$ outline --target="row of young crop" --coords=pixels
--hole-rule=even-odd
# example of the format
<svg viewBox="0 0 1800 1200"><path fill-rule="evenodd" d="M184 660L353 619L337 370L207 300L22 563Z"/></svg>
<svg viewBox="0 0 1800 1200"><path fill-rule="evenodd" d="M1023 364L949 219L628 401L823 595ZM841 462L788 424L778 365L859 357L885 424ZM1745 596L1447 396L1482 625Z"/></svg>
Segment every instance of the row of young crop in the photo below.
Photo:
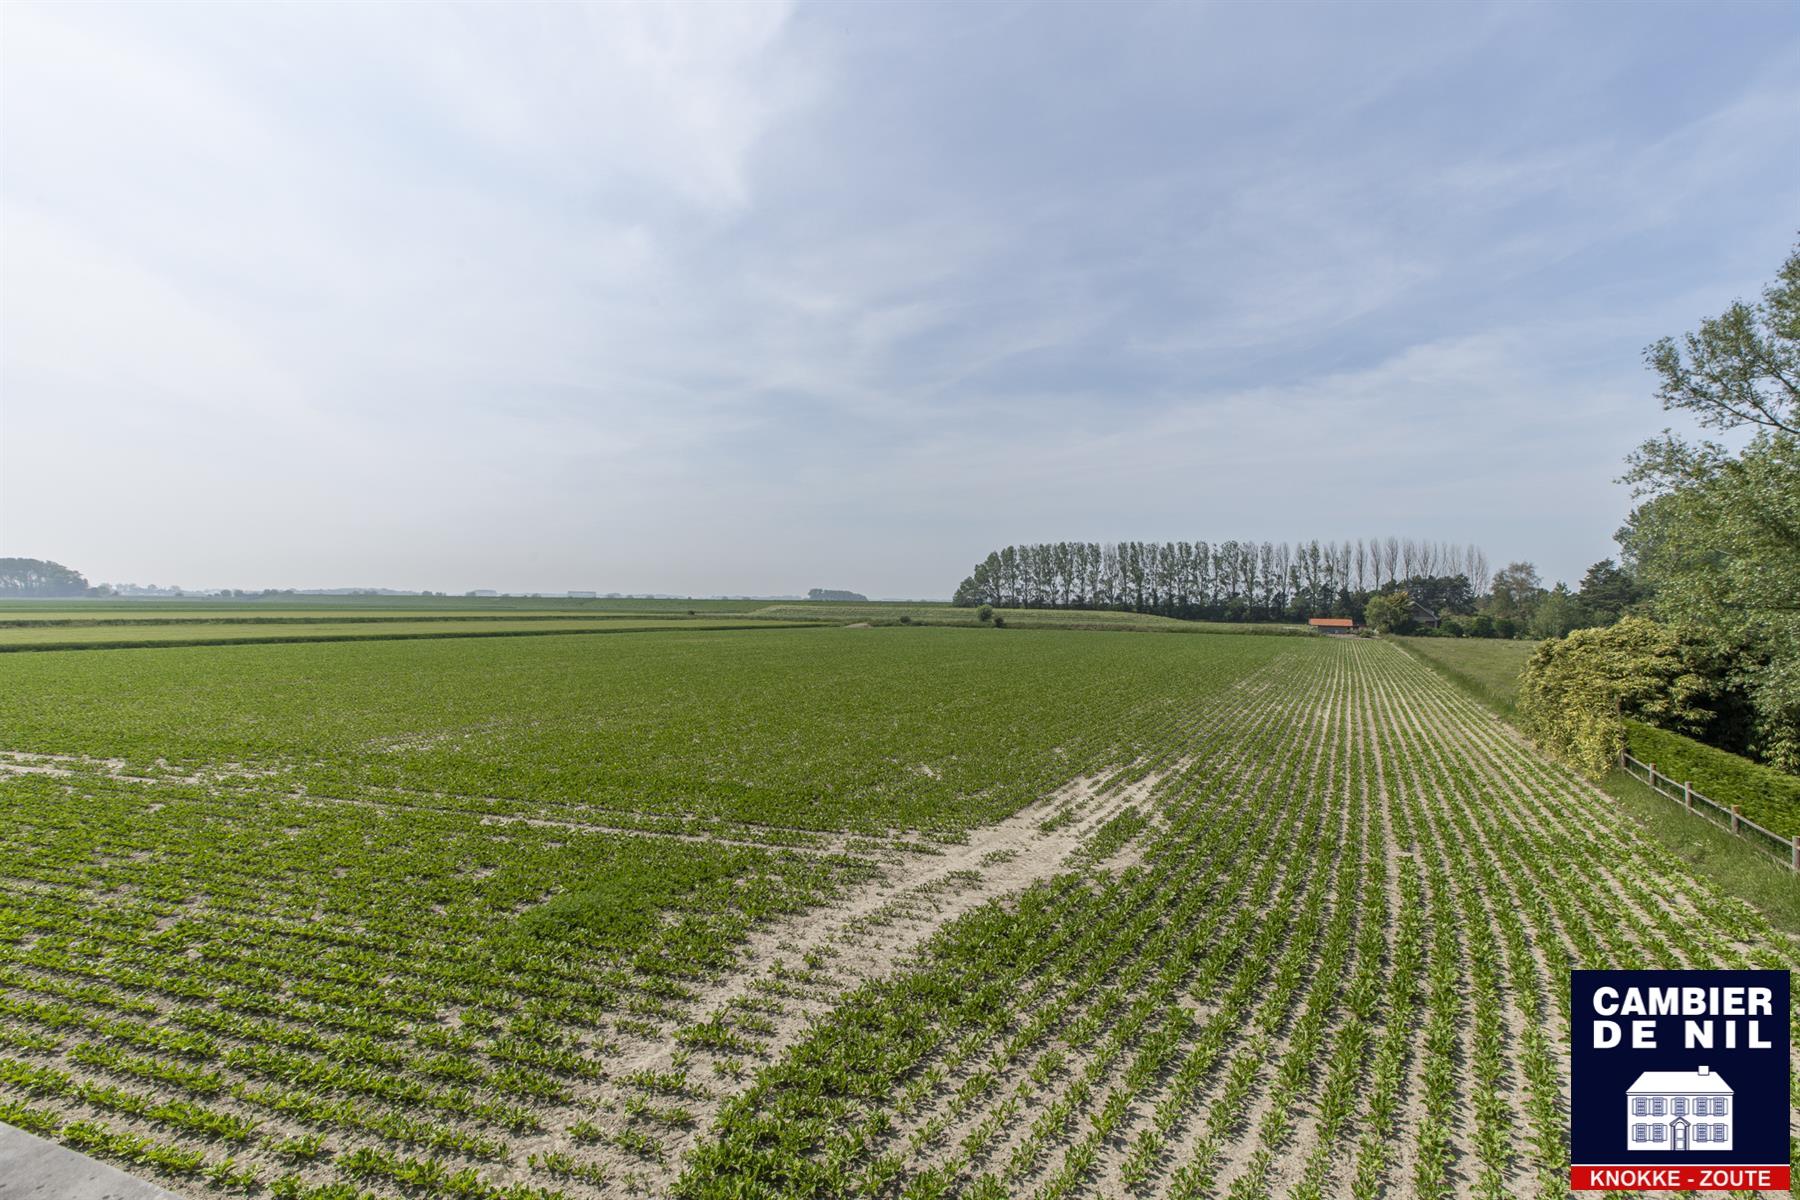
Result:
<svg viewBox="0 0 1800 1200"><path fill-rule="evenodd" d="M1069 779L1118 764L1123 742L1153 742L1164 728L1166 702L1194 681L1236 678L1293 649L1274 639L1103 639L1049 632L1018 640L959 630L829 630L780 635L723 632L640 639L508 639L22 657L0 665L0 750L84 755L166 783L203 775L354 800L386 792L460 798L488 812L527 816L655 814L817 830L886 833L898 828L953 834L1004 817Z"/></svg>
<svg viewBox="0 0 1800 1200"><path fill-rule="evenodd" d="M1664 967L1760 967L1785 970L1791 963L1787 945L1749 905L1718 893L1689 871L1667 848L1619 817L1606 797L1524 750L1508 732L1454 693L1433 693L1430 700L1446 715L1465 719L1498 768L1493 788L1495 802L1516 806L1528 836L1536 839L1536 857L1525 865L1538 868L1551 908L1570 897L1582 902L1597 934L1577 929L1576 943L1591 961L1610 954ZM1556 992L1566 1028L1567 990ZM1559 890L1548 887L1559 875L1573 879ZM1547 903L1542 896L1530 902L1538 909Z"/></svg>
<svg viewBox="0 0 1800 1200"><path fill-rule="evenodd" d="M699 984L729 963L748 928L825 899L868 876L869 864L775 829L768 848L696 844L524 819L530 807L442 795L436 803L386 807L377 791L350 805L258 787L251 769L224 790L181 757L143 768L161 781L132 783L112 761L69 774L0 779L14 822L0 834L0 1099L20 1122L202 1191L273 1189L285 1196L432 1191L482 1196L513 1185L590 1195L661 1174L692 1130L691 1098L730 1087L753 1060L771 1016L745 1008L709 1036L689 1010ZM1111 743L1160 752L1185 745L1195 716L1182 702L1222 694L1261 658L1225 656L1194 675L1191 694L1159 693L1107 710L1090 697L1086 735L1064 739L1058 759L1080 765ZM613 1067L621 1046L678 1039L670 1068L628 1073ZM326 759L340 751L327 736L317 750Z"/></svg>
<svg viewBox="0 0 1800 1200"><path fill-rule="evenodd" d="M477 1179L599 1085L621 1026L666 1009L757 920L821 899L866 868L808 856L654 843L599 849L528 828L492 832L472 820L400 825L322 813L296 802L181 799L158 789L96 784L80 788L39 776L5 783L20 819L2 837L9 884L0 929L0 1093L36 1112L34 1129L77 1113L151 1140L114 1158L218 1184L211 1167L230 1157L232 1187L297 1176L310 1185L400 1162L408 1178ZM626 899L663 914L663 920L521 930L512 910L609 859L619 883L647 877ZM690 887L669 906L667 882L685 872Z"/></svg>
<svg viewBox="0 0 1800 1200"><path fill-rule="evenodd" d="M1080 1110L1109 1107L1094 1083L1141 1033L1157 1004L1129 1005L1152 966L1161 985L1183 978L1203 946L1231 947L1234 941L1212 937L1208 922L1233 908L1212 895L1211 884L1240 889L1258 855L1241 852L1235 875L1217 877L1214 854L1226 850L1241 822L1257 819L1269 844L1290 848L1307 845L1311 836L1295 825L1305 808L1235 806L1228 821L1192 823L1178 804L1163 814L1178 840L1165 855L1152 848L1143 865L1124 879L1026 897L1017 910L1035 917L1030 925L1015 925L1006 907L993 905L978 924L979 954L950 930L934 954L932 972L869 988L848 999L823 1029L737 1101L722 1123L723 1135L703 1151L684 1184L694 1195L732 1187L741 1173L730 1164L749 1153L754 1175L779 1192L822 1194L854 1186L877 1190L895 1183L890 1169L905 1158L877 1139L910 1114L876 1105L852 1123L860 1101L882 1096L898 1077L941 1075L950 1110L969 1105L968 1079L951 1088L960 1071L977 1080L1022 1077L1009 1098L1011 1110L1039 1114L991 1173L971 1173L970 1186L982 1192L1015 1190L1037 1167ZM944 997L972 997L969 980L998 979L994 997L1019 998L1023 971L1033 980L1021 1005L978 1009L967 1018L986 1017L986 1025L930 1020L936 1038L907 1045L908 1055L886 1060L887 1077L871 1079L863 1062L837 1063L858 1043L883 1040L869 1029L878 1020L909 1026L929 1019ZM1299 756L1278 730L1265 741L1222 721L1213 726L1211 745L1192 746L1185 779L1204 781L1224 774L1223 760L1240 761L1253 775L1272 771L1277 785ZM836 1128L839 1136L807 1154L754 1154L757 1146L780 1146L779 1132L795 1118L802 1128ZM961 1171L955 1160L932 1154L917 1186L947 1186ZM1199 921L1166 919L1184 897L1198 900ZM980 1127L965 1147L973 1167L987 1160ZM922 1127L914 1149L929 1149L934 1140L929 1118ZM817 1111L790 1113L790 1091ZM1186 934L1185 952L1170 954L1166 941ZM1188 1074L1195 1084L1209 1076L1202 1059ZM1079 1165L1086 1152L1078 1143L1063 1166ZM1257 709L1271 712L1282 699L1266 695ZM1246 852L1265 843L1253 836L1235 847ZM852 1168L858 1156L871 1161L860 1175ZM1023 1012L1033 1014L1014 1031L1010 1023ZM1276 876L1265 870L1261 888L1272 887ZM1041 920L1066 936L1047 937ZM1192 829L1204 829L1200 845L1191 844ZM1022 951L1028 956L1016 963L1004 956ZM990 926L1013 936L995 940Z"/></svg>
<svg viewBox="0 0 1800 1200"><path fill-rule="evenodd" d="M1436 681L1384 646L1346 645L1266 698L1215 717L1186 770L1163 784L1140 864L1124 877L1047 887L946 930L919 971L860 989L731 1104L680 1182L681 1195L1064 1195L1098 1192L1185 1196L1378 1195L1398 1186L1420 1196L1562 1194L1568 967L1778 963L1782 942L1751 911L1716 895L1570 777L1543 762Z"/></svg>
<svg viewBox="0 0 1800 1200"><path fill-rule="evenodd" d="M477 807L363 807L171 784L32 777L0 781L17 821L0 833L0 1117L203 1190L291 1195L609 1193L684 1172L682 1194L1361 1196L1556 1193L1561 1154L1569 965L1783 965L1780 944L1748 908L1720 898L1581 787L1408 660L1379 645L1304 642L1271 657L1190 661L1123 707L1088 694L1090 732L1064 749L1070 763L1133 758L1114 786L1163 777L1149 803L1123 809L1072 872L949 926L916 969L852 992L791 1052L766 1060L786 989L832 987L829 958L804 963L722 1015L694 1009L698 989L754 923L821 900L865 877L869 865L814 849L711 846L512 821ZM696 1098L731 1091L748 1071L751 1084L685 1163ZM619 1047L674 1041L670 1065L628 1074L613 1067ZM599 869L620 886L575 886Z"/></svg>

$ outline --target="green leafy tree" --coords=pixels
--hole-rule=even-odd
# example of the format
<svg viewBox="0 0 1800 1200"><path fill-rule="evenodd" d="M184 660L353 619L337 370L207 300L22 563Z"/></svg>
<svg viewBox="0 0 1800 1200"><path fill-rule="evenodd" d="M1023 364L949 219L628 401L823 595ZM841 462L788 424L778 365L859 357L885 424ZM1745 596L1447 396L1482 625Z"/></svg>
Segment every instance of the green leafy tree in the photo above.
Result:
<svg viewBox="0 0 1800 1200"><path fill-rule="evenodd" d="M1666 338L1650 347L1646 359L1662 379L1658 394L1665 408L1691 411L1705 428L1752 430L1754 435L1737 451L1710 440L1692 442L1668 431L1635 451L1626 476L1642 501L1619 536L1628 563L1653 592L1649 610L1664 620L1705 631L1719 661L1736 663L1737 683L1747 692L1757 717L1753 748L1763 759L1788 772L1800 772L1800 250L1793 252L1757 305L1737 303L1678 342Z"/></svg>
<svg viewBox="0 0 1800 1200"><path fill-rule="evenodd" d="M1642 617L1627 617L1609 628L1578 630L1563 638L1546 641L1535 650L1522 674L1517 712L1522 730L1547 753L1595 779L1609 771L1625 744L1625 718L1630 717L1682 732L1698 732L1714 713L1703 705L1714 685L1695 669L1702 652L1671 628Z"/></svg>
<svg viewBox="0 0 1800 1200"><path fill-rule="evenodd" d="M1663 337L1645 350L1645 360L1661 379L1657 395L1665 410L1691 411L1703 426L1722 430L1754 425L1765 432L1800 436L1800 250L1798 246L1787 258L1757 304L1733 303L1718 317L1702 321L1699 330L1678 339Z"/></svg>
<svg viewBox="0 0 1800 1200"><path fill-rule="evenodd" d="M1495 573L1489 598L1488 609L1496 620L1504 619L1522 623L1529 620L1543 591L1539 574L1531 562L1514 562Z"/></svg>
<svg viewBox="0 0 1800 1200"><path fill-rule="evenodd" d="M1398 632L1411 621L1411 600L1405 591L1395 591L1376 595L1369 600L1365 610L1365 621L1368 626L1383 634Z"/></svg>
<svg viewBox="0 0 1800 1200"><path fill-rule="evenodd" d="M1539 638L1560 638L1589 623L1584 608L1564 584L1560 582L1538 601L1529 623L1530 633Z"/></svg>
<svg viewBox="0 0 1800 1200"><path fill-rule="evenodd" d="M1589 567L1581 582L1578 598L1586 616L1586 624L1611 625L1646 598L1645 591L1631 572L1607 558Z"/></svg>
<svg viewBox="0 0 1800 1200"><path fill-rule="evenodd" d="M65 597L84 595L88 589L88 582L79 572L55 562L26 558L0 558L0 596Z"/></svg>

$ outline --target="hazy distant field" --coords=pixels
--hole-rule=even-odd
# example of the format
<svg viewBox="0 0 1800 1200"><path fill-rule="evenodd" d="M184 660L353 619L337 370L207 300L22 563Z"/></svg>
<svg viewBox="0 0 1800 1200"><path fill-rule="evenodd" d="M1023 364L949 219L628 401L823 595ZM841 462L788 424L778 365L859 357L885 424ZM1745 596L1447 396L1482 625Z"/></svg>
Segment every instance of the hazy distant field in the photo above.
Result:
<svg viewBox="0 0 1800 1200"><path fill-rule="evenodd" d="M331 597L281 596L264 599L126 599L32 600L0 599L0 621L41 618L98 617L196 618L249 617L260 614L314 617L344 615L429 616L439 614L496 614L555 613L588 614L613 612L646 614L743 613L768 604L763 600L502 598L379 596Z"/></svg>
<svg viewBox="0 0 1800 1200"><path fill-rule="evenodd" d="M1119 611L995 609L999 622L981 622L977 610L933 602L834 602L547 600L503 602L449 598L422 600L413 596L406 605L329 600L313 603L242 601L0 603L0 650L323 640L511 635L545 632L552 624L563 631L613 631L679 622L697 629L814 622L838 624L917 625L1027 629L1123 630L1192 633L1311 634L1306 626L1186 621Z"/></svg>
<svg viewBox="0 0 1800 1200"><path fill-rule="evenodd" d="M1008 628L1040 629L1126 630L1170 632L1225 632L1243 634L1313 634L1308 626L1298 625L1192 621L1116 610L997 608L992 611ZM777 604L756 608L753 614L760 617L826 619L845 623L864 622L880 625L909 623L927 625L974 627L992 623L981 621L977 609L940 604L810 603L800 604Z"/></svg>
<svg viewBox="0 0 1800 1200"><path fill-rule="evenodd" d="M41 623L0 627L0 652L16 651L323 641L372 640L643 633L707 629L777 628L803 623L770 621L747 618L651 618L621 613L617 616L496 618L368 619L353 621L272 618L251 622L188 619L154 623Z"/></svg>

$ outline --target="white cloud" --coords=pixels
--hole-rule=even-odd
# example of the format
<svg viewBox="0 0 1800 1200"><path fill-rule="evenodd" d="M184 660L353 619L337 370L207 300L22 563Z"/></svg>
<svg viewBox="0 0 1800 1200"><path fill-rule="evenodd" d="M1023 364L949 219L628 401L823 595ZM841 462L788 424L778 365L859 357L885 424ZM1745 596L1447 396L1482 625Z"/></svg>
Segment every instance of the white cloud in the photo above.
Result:
<svg viewBox="0 0 1800 1200"><path fill-rule="evenodd" d="M1577 495L1601 514L1621 448L1660 422L1637 379L1636 348L1707 313L1720 287L1752 290L1776 260L1800 179L1789 52L1746 30L1719 34L1742 67L1695 67L1678 98L1649 90L1671 39L1647 21L1586 54L1587 14L1505 9L1401 21L1374 10L1023 7L1011 10L570 3L565 5L9 6L0 68L0 536L104 575L237 584L329 583L790 589L827 581L892 593L947 589L972 544L1031 536L1238 535L1249 516L1293 537L1323 509L1362 529L1425 508L1452 528L1413 530L1589 560L1605 552L1613 513L1571 522L1541 497ZM65 468L38 446L59 445L103 482L52 505ZM762 574L721 577L719 563L761 563ZM1638 87L1642 105L1596 101Z"/></svg>

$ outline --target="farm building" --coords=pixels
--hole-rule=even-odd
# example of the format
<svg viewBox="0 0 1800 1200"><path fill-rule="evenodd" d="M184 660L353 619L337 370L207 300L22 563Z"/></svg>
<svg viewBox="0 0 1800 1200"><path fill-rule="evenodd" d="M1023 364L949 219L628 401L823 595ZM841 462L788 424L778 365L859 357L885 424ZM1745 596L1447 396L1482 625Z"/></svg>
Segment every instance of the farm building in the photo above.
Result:
<svg viewBox="0 0 1800 1200"><path fill-rule="evenodd" d="M1427 628L1437 628L1441 620L1435 612L1416 600L1410 600L1410 618L1416 625Z"/></svg>
<svg viewBox="0 0 1800 1200"><path fill-rule="evenodd" d="M1353 633L1356 627L1356 622L1349 618L1316 618L1309 619L1309 625L1315 629L1327 634L1345 635Z"/></svg>
<svg viewBox="0 0 1800 1200"><path fill-rule="evenodd" d="M1642 1073L1627 1091L1627 1142L1633 1151L1708 1149L1728 1150L1732 1148L1732 1088L1720 1077L1702 1065L1694 1071L1654 1071Z"/></svg>

